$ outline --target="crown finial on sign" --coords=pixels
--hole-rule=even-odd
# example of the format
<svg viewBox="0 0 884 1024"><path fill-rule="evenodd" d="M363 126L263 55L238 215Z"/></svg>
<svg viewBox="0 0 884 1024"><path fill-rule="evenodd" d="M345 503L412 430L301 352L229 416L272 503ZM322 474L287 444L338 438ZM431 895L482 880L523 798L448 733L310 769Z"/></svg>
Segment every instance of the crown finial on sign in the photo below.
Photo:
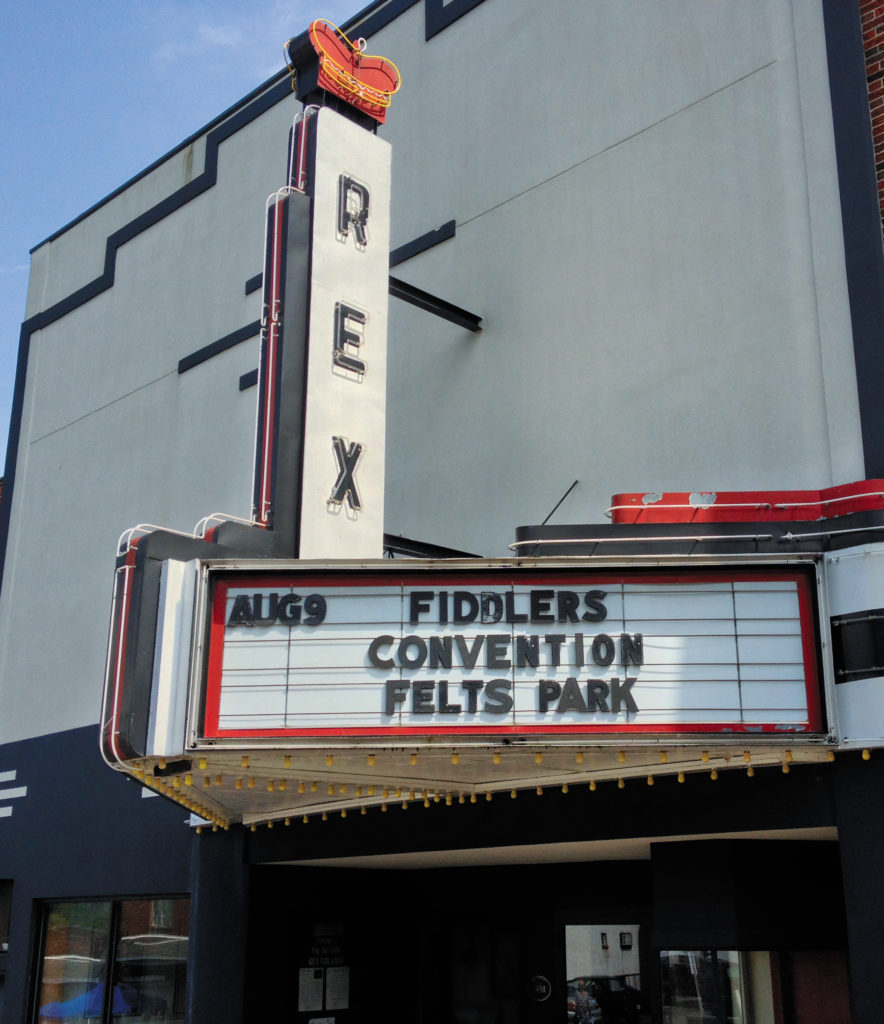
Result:
<svg viewBox="0 0 884 1024"><path fill-rule="evenodd" d="M321 91L336 97L379 123L383 123L392 97L400 89L401 77L396 64L385 58L365 53L366 42L364 37L351 41L342 30L326 19L316 19L305 34L290 40L286 45L287 62L292 75L292 84L300 99L314 101L314 91Z"/></svg>

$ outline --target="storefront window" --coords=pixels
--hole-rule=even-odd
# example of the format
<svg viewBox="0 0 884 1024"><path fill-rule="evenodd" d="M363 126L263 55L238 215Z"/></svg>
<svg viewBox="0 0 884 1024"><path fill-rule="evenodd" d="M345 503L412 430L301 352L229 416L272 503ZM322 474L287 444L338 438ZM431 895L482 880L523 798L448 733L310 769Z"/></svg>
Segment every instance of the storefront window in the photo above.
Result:
<svg viewBox="0 0 884 1024"><path fill-rule="evenodd" d="M139 1024L143 1021L184 1022L187 948L189 923L189 900L185 898L50 903L45 906L35 1024L63 1021L67 1024ZM106 987L107 977L114 979L109 992Z"/></svg>
<svg viewBox="0 0 884 1024"><path fill-rule="evenodd" d="M827 1021L850 1024L851 1018L849 1003L846 953L836 950L773 951L673 950L660 952L663 1017L665 1024L800 1024L805 1021Z"/></svg>
<svg viewBox="0 0 884 1024"><path fill-rule="evenodd" d="M665 1024L748 1024L746 988L748 977L743 965L744 954L733 951L705 950L701 951L661 951L661 982Z"/></svg>
<svg viewBox="0 0 884 1024"><path fill-rule="evenodd" d="M585 924L565 926L567 1019L570 1024L641 1024L650 1019L650 1010L642 991L639 948L639 925Z"/></svg>
<svg viewBox="0 0 884 1024"><path fill-rule="evenodd" d="M0 1020L3 1016L4 994L6 971L6 965L9 943L9 938L12 892L12 882L8 880L0 880Z"/></svg>

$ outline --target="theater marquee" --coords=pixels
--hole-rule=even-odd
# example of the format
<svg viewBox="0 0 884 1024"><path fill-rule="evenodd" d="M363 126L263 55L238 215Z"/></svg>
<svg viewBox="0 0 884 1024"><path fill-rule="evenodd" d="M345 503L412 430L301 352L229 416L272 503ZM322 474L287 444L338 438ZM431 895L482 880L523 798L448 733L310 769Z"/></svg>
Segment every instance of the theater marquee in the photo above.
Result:
<svg viewBox="0 0 884 1024"><path fill-rule="evenodd" d="M349 737L447 736L634 733L688 734L813 733L822 732L812 574L792 566L668 571L526 571L516 568L449 573L434 571L204 571L205 645L197 670L204 690L195 738L223 745L226 740Z"/></svg>

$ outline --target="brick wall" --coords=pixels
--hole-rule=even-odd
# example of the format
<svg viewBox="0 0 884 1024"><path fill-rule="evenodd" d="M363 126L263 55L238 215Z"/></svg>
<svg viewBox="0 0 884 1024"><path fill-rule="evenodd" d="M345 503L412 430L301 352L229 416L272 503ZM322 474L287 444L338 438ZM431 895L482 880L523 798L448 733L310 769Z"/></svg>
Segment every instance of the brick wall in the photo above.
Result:
<svg viewBox="0 0 884 1024"><path fill-rule="evenodd" d="M872 128L876 168L879 206L884 224L884 0L860 0L860 11L861 15Z"/></svg>

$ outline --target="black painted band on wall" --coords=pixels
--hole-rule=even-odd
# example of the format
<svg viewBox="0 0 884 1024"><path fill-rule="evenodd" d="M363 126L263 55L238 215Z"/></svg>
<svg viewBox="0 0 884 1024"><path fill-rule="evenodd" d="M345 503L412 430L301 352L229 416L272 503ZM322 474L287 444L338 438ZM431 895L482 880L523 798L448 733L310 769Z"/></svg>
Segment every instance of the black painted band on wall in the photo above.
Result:
<svg viewBox="0 0 884 1024"><path fill-rule="evenodd" d="M261 321L254 321L182 358L178 364L178 374L182 374L209 359L259 334L261 330Z"/></svg>
<svg viewBox="0 0 884 1024"><path fill-rule="evenodd" d="M884 386L884 257L861 23L858 3L846 4L841 0L823 0L823 9L845 253L860 418L866 479L884 477L884 403L880 398Z"/></svg>
<svg viewBox="0 0 884 1024"><path fill-rule="evenodd" d="M483 0L444 0L425 0L425 39L428 40L446 28L454 22L480 4Z"/></svg>

